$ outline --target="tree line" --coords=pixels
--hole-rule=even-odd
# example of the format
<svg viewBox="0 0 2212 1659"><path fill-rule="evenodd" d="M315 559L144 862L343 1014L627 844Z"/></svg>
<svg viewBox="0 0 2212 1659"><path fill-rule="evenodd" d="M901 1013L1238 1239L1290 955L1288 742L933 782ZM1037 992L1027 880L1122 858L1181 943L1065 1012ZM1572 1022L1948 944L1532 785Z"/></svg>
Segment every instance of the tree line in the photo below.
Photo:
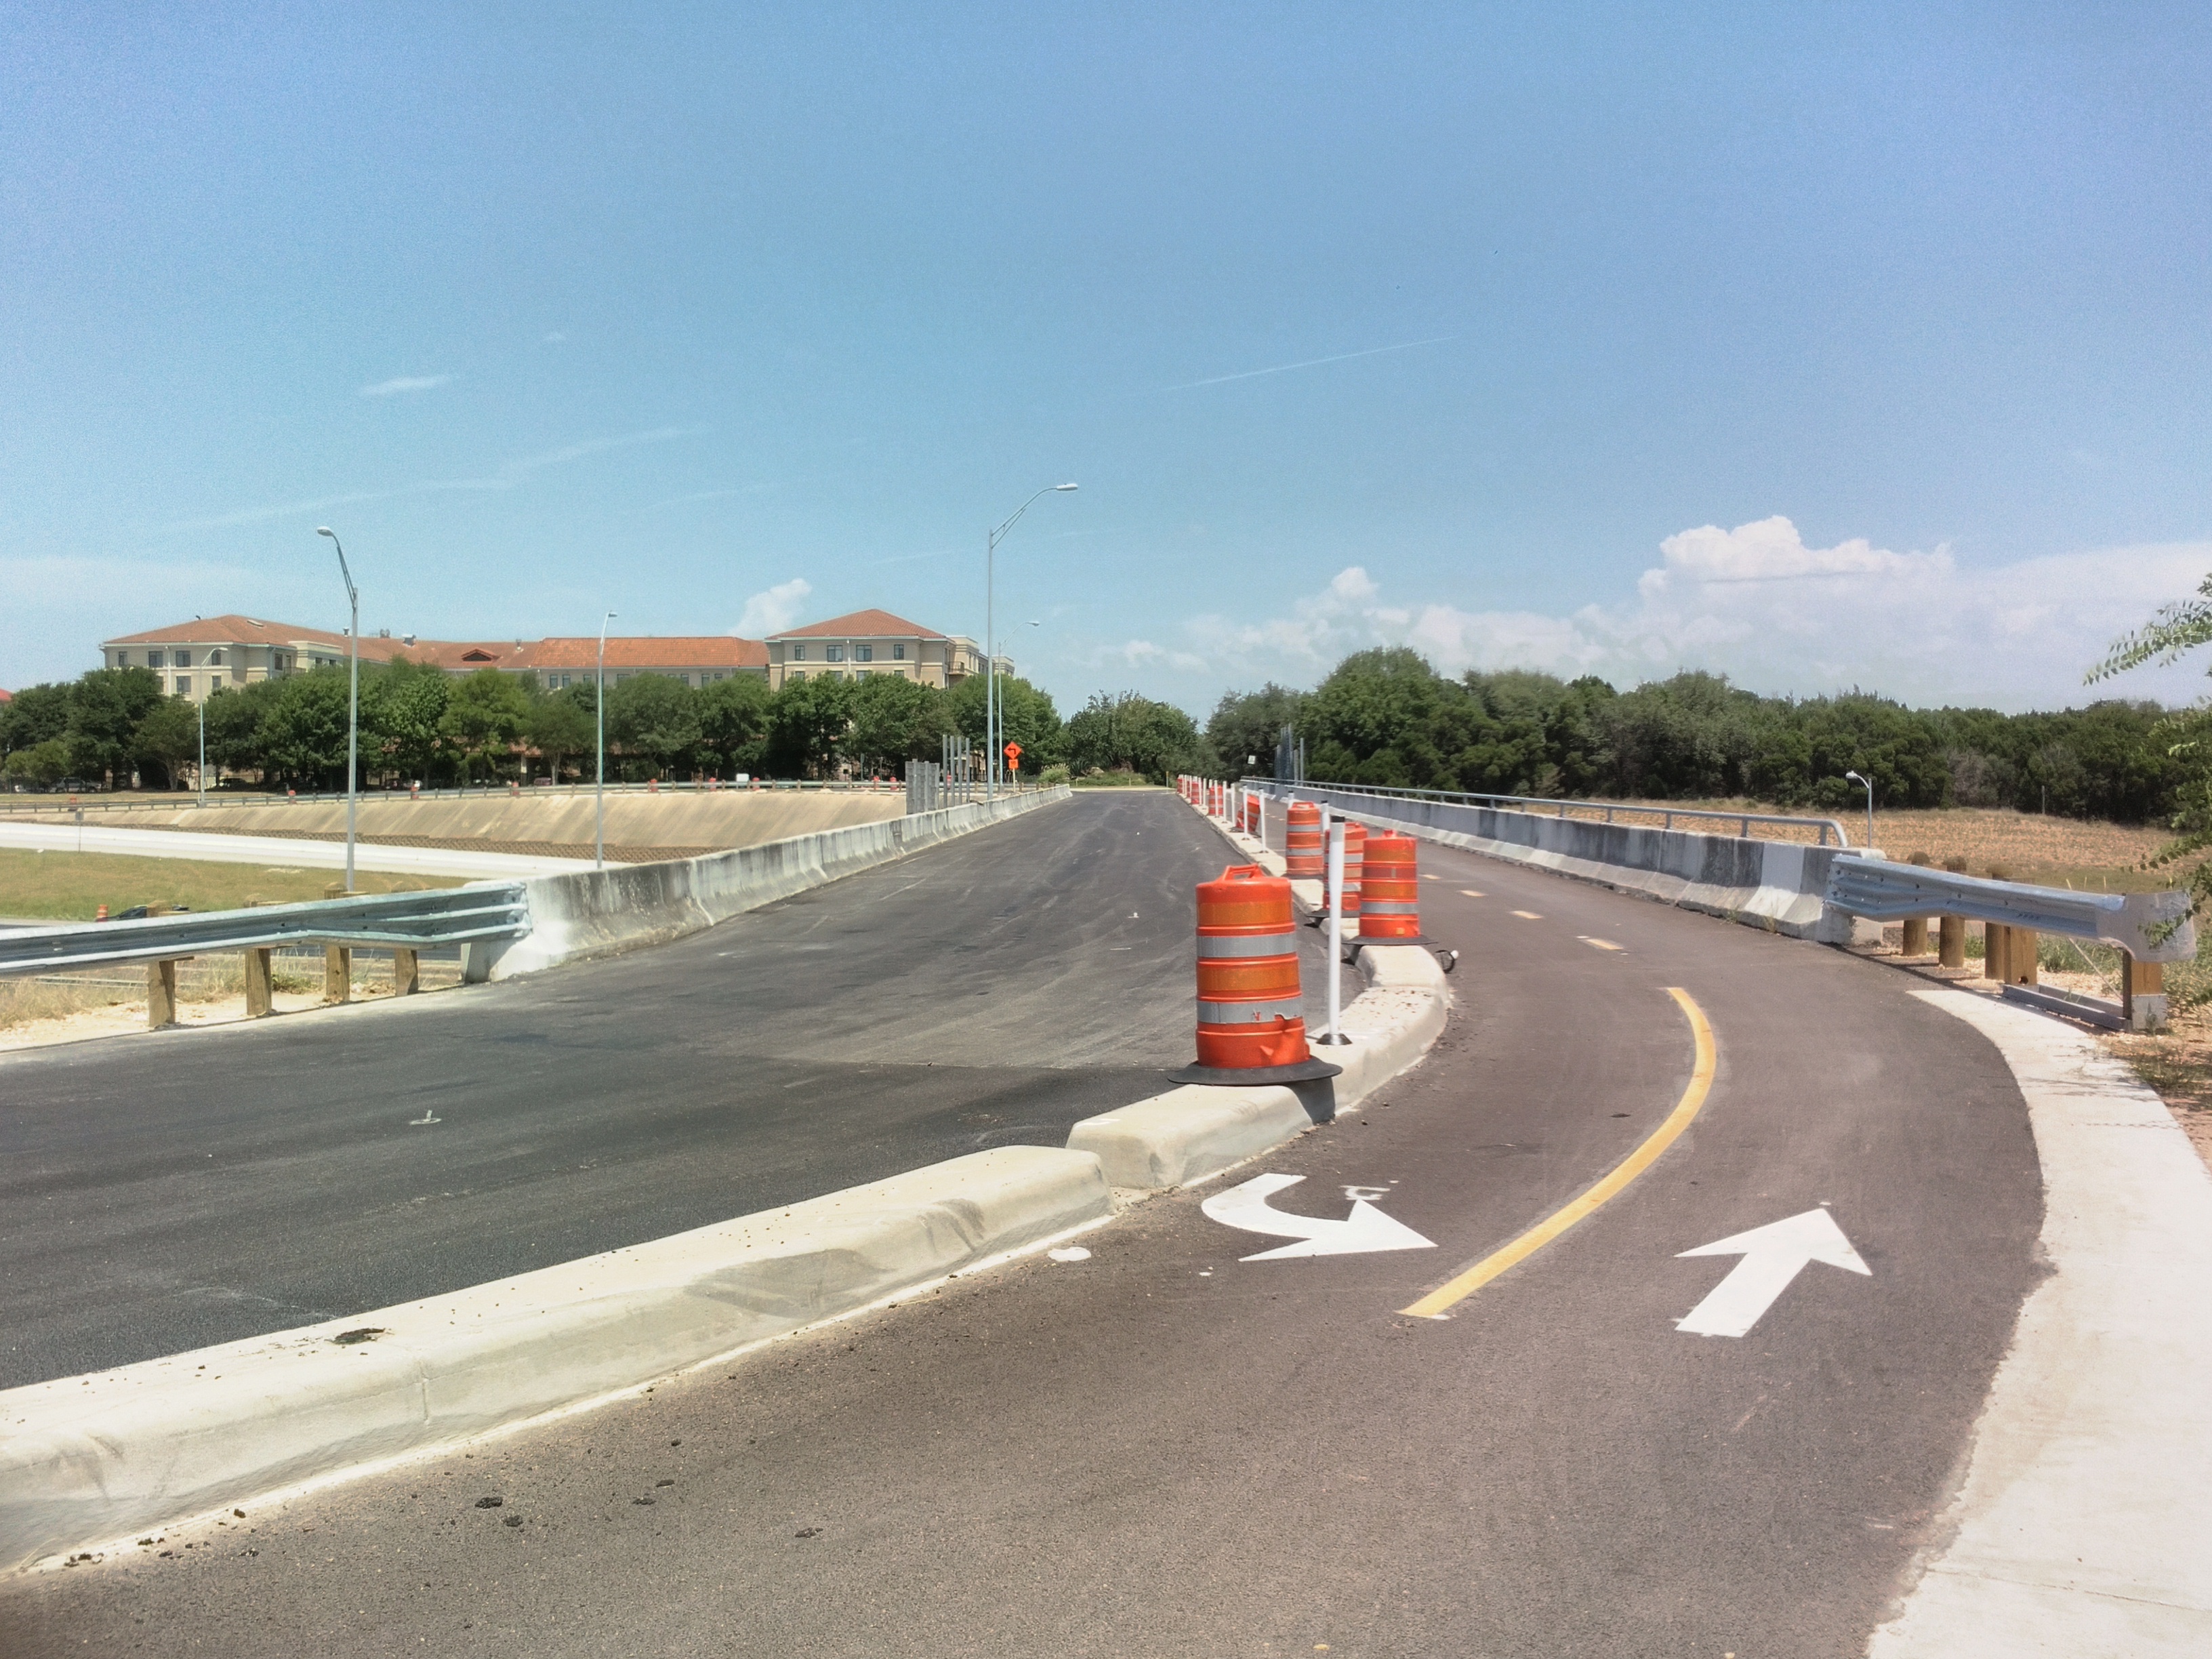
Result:
<svg viewBox="0 0 2212 1659"><path fill-rule="evenodd" d="M973 678L944 691L892 675L794 680L772 693L763 678L740 674L696 689L672 676L629 673L607 685L605 719L609 777L617 780L750 775L787 779L900 775L908 759L938 759L945 734L966 735L979 752L985 736L985 684ZM488 668L460 678L402 657L361 670L359 737L362 781L371 786L419 781L428 787L593 775L598 708L596 680L548 693L532 678ZM67 776L125 786L135 773L146 788L178 787L198 762L202 714L188 699L164 695L161 678L147 669L95 669L75 681L30 686L0 709L0 781L45 788ZM204 706L207 766L272 788L343 789L345 777L349 694L347 669L329 667L214 691ZM1049 696L1022 679L1000 678L1003 731L1022 746L1021 769L1030 774L1065 759L1067 733Z"/></svg>
<svg viewBox="0 0 2212 1659"><path fill-rule="evenodd" d="M1273 772L1278 734L1287 724L1305 740L1308 775L1316 781L1536 796L1684 799L1729 798L1832 812L1863 799L1844 775L1853 769L1874 780L1878 802L1888 807L1984 806L2136 823L2171 816L2188 760L2170 753L2169 713L2154 702L2108 700L2061 712L2010 714L1976 708L1917 709L1863 691L1807 699L1759 696L1708 672L1686 672L1623 692L1595 676L1568 681L1540 672L1471 672L1446 678L1411 649L1369 650L1346 659L1311 692L1272 685L1224 696L1203 733L1218 775Z"/></svg>

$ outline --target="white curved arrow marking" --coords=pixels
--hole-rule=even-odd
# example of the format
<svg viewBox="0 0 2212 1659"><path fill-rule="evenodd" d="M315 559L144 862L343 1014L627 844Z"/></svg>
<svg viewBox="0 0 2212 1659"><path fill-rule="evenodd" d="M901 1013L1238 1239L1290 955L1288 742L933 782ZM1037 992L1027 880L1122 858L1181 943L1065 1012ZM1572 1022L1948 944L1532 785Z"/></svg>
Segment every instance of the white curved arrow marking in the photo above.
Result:
<svg viewBox="0 0 2212 1659"><path fill-rule="evenodd" d="M1293 1238L1298 1242L1244 1256L1244 1261L1434 1248L1434 1243L1374 1207L1367 1195L1382 1196L1377 1188L1346 1188L1352 1204L1349 1218L1340 1220L1295 1215L1273 1209L1266 1201L1269 1194L1300 1182L1304 1176L1264 1174L1204 1200L1200 1209L1209 1218L1239 1230Z"/></svg>
<svg viewBox="0 0 2212 1659"><path fill-rule="evenodd" d="M1741 1338L1747 1333L1808 1262L1816 1261L1870 1277L1870 1271L1826 1209L1818 1208L1680 1253L1681 1257L1739 1255L1744 1258L1676 1327L1681 1333Z"/></svg>

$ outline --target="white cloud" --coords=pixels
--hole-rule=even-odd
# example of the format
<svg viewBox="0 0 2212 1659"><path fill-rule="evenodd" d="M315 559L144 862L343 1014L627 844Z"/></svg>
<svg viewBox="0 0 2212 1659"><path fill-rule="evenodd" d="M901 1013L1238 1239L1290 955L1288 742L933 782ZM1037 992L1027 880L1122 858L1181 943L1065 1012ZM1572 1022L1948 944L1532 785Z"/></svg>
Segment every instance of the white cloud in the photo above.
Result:
<svg viewBox="0 0 2212 1659"><path fill-rule="evenodd" d="M2118 635L2140 625L2160 605L2191 593L2212 566L2212 541L2117 548L2039 557L1995 567L1963 568L1948 547L1899 553L1854 538L1827 548L1807 547L1791 520L1778 516L1729 530L1707 525L1667 538L1630 599L1560 613L1463 610L1444 599L1392 605L1363 567L1346 568L1322 592L1295 602L1287 615L1252 622L1205 617L1189 625L1194 641L1239 678L1310 679L1352 651L1379 645L1411 645L1445 672L1525 666L1569 676L1595 672L1624 687L1688 668L1714 670L1759 691L1815 695L1857 686L1917 703L1960 703L2017 708L2075 704L2106 695L2188 701L2204 691L2203 664L2140 672L2087 689L2081 678Z"/></svg>
<svg viewBox="0 0 2212 1659"><path fill-rule="evenodd" d="M369 398L384 398L431 390L450 383L455 378L448 374L423 376L400 376L361 387L360 395Z"/></svg>
<svg viewBox="0 0 2212 1659"><path fill-rule="evenodd" d="M759 639L789 629L796 622L802 603L812 592L811 584L803 579L795 577L749 597L734 633L740 637Z"/></svg>

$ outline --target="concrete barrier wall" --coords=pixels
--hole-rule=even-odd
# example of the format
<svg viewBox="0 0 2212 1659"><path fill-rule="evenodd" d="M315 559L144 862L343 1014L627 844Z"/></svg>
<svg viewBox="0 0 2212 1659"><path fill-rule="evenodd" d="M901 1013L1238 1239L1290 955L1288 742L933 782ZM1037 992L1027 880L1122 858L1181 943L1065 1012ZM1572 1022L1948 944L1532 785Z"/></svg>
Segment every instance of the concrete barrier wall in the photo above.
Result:
<svg viewBox="0 0 2212 1659"><path fill-rule="evenodd" d="M708 793L688 788L654 794L620 793L605 799L605 834L609 845L656 848L731 848L898 817L906 811L902 792L720 789ZM485 840L590 847L597 830L592 793L566 789L410 800L404 794L371 793L358 803L359 834L444 840ZM162 828L260 836L343 833L346 819L343 801L319 800L182 806L148 811L88 812L88 822L122 828ZM74 823L64 808L49 804L48 817Z"/></svg>
<svg viewBox="0 0 2212 1659"><path fill-rule="evenodd" d="M975 830L1071 798L1066 786L909 817L806 835L697 858L532 878L526 885L533 931L523 939L471 947L467 978L501 980L582 958L662 943L713 926L732 916Z"/></svg>
<svg viewBox="0 0 2212 1659"><path fill-rule="evenodd" d="M1846 940L1850 937L1850 918L1827 914L1824 900L1830 866L1838 856L1859 856L1848 849L1569 818L1439 801L1376 797L1322 786L1302 785L1279 793L1328 804L1350 817L1657 899L1683 908L1738 921L1792 937Z"/></svg>

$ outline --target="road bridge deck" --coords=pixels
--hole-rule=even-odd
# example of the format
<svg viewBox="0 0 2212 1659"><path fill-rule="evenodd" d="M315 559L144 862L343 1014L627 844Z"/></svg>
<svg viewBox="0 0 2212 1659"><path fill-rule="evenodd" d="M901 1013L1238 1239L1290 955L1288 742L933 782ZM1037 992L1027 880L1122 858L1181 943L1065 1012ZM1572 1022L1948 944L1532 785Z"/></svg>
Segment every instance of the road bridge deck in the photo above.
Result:
<svg viewBox="0 0 2212 1659"><path fill-rule="evenodd" d="M1244 1176L1153 1200L1084 1240L1086 1261L1033 1260L894 1310L839 1323L601 1411L233 1521L192 1551L60 1573L0 1607L0 1626L38 1655L133 1632L131 1618L246 1658L368 1641L397 1653L465 1643L556 1655L734 1650L799 1655L1855 1655L1914 1577L2037 1265L2041 1182L2022 1096L1990 1043L1913 995L1917 982L1846 956L1465 854L1424 848L1424 927L1464 953L1455 1020L1430 1059L1352 1117L1249 1167L1304 1180L1267 1199L1279 1210L1340 1219L1358 1192L1437 1248L1248 1261L1280 1241L1210 1219L1204 1201ZM1872 1273L1809 1266L1740 1340L1675 1328L1734 1264L1680 1253L1825 1206ZM1437 1321L1402 1311L1591 1188L1668 1121L1694 1079L1692 1028L1670 986L1702 1009L1718 1044L1710 1097L1662 1156L1618 1194Z"/></svg>
<svg viewBox="0 0 2212 1659"><path fill-rule="evenodd" d="M1062 1144L1071 1122L1163 1088L1161 1070L1188 1060L1193 1014L1192 889L1235 855L1170 795L1089 795L847 878L658 950L418 1000L287 1017L248 1028L122 1037L0 1058L0 1388L95 1370L462 1287L789 1202L994 1145Z"/></svg>

